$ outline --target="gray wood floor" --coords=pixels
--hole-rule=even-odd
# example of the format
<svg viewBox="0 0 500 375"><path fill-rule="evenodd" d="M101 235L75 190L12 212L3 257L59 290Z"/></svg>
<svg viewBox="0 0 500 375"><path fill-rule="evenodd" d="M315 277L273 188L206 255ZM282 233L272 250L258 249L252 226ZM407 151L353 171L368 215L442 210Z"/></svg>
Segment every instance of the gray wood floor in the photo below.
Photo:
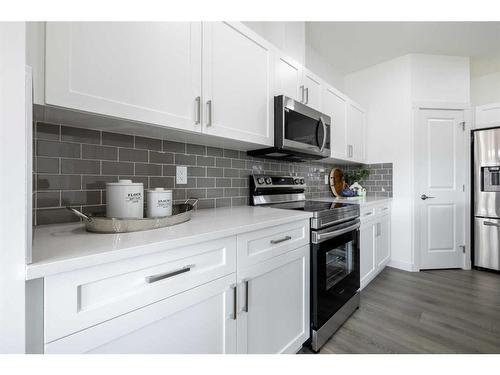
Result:
<svg viewBox="0 0 500 375"><path fill-rule="evenodd" d="M322 348L321 353L327 354L332 353L500 353L500 275L480 271L450 270L423 271L416 273L407 272L388 267L362 291L360 308L350 318Z"/></svg>

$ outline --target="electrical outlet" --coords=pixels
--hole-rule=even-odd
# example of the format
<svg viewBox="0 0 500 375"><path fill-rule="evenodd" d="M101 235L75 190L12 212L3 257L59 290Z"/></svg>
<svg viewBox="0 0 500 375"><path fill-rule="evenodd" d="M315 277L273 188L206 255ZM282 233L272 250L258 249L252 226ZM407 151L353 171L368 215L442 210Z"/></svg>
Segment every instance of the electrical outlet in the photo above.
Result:
<svg viewBox="0 0 500 375"><path fill-rule="evenodd" d="M177 166L176 169L176 183L179 184L187 184L187 167L185 166Z"/></svg>
<svg viewBox="0 0 500 375"><path fill-rule="evenodd" d="M324 176L324 182L327 186L329 182L329 176L330 175L326 174Z"/></svg>

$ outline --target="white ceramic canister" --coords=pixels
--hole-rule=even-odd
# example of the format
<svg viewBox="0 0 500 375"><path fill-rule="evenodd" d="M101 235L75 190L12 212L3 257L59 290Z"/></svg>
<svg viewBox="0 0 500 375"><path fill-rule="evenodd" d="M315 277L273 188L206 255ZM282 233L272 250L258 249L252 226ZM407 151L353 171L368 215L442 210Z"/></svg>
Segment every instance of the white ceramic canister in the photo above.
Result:
<svg viewBox="0 0 500 375"><path fill-rule="evenodd" d="M130 219L143 218L144 203L143 190L144 192L143 183L133 183L132 180L120 180L116 183L106 183L106 200L107 204L106 217L111 218Z"/></svg>
<svg viewBox="0 0 500 375"><path fill-rule="evenodd" d="M163 217L172 215L172 190L166 190L163 188L157 188L153 189L147 190L147 217L150 218L159 217Z"/></svg>

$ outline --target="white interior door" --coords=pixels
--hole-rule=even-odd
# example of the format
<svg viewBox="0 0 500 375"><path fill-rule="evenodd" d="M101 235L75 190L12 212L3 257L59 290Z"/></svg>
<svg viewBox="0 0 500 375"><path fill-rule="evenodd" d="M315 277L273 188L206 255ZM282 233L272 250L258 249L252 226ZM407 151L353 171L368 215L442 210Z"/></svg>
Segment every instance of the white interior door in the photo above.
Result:
<svg viewBox="0 0 500 375"><path fill-rule="evenodd" d="M463 111L437 110L421 110L419 118L415 131L416 140L415 149L415 179L417 239L420 257L420 269L457 268L462 268L464 257L463 248L465 237L465 217L464 213L465 199L464 185L465 181L465 132L462 126L464 116Z"/></svg>

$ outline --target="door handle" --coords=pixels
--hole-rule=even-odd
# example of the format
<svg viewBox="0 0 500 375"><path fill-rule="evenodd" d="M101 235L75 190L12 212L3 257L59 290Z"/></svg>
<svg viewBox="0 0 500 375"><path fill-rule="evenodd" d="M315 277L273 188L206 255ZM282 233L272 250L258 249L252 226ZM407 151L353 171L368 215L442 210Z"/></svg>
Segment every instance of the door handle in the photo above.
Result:
<svg viewBox="0 0 500 375"><path fill-rule="evenodd" d="M323 134L324 136L322 144L320 148L320 152L323 152L324 149L326 144L327 138L327 127L322 117L320 115L319 119L319 123L320 122L323 128Z"/></svg>
<svg viewBox="0 0 500 375"><path fill-rule="evenodd" d="M492 222L486 221L485 221L482 223L486 226L489 226L500 227L500 224Z"/></svg>
<svg viewBox="0 0 500 375"><path fill-rule="evenodd" d="M424 200L436 198L432 196L428 196L424 194L422 194L420 198L422 199L420 200Z"/></svg>
<svg viewBox="0 0 500 375"><path fill-rule="evenodd" d="M196 113L195 124L200 124L201 118L201 97L199 96L198 95L195 99L195 103L196 109L195 107Z"/></svg>
<svg viewBox="0 0 500 375"><path fill-rule="evenodd" d="M207 102L207 118L208 118L206 126L208 127L212 126L212 102L213 101L209 100Z"/></svg>
<svg viewBox="0 0 500 375"><path fill-rule="evenodd" d="M249 308L248 303L249 305L249 281L248 279L242 281L245 287L245 292L244 305L241 309L242 312L248 312Z"/></svg>

